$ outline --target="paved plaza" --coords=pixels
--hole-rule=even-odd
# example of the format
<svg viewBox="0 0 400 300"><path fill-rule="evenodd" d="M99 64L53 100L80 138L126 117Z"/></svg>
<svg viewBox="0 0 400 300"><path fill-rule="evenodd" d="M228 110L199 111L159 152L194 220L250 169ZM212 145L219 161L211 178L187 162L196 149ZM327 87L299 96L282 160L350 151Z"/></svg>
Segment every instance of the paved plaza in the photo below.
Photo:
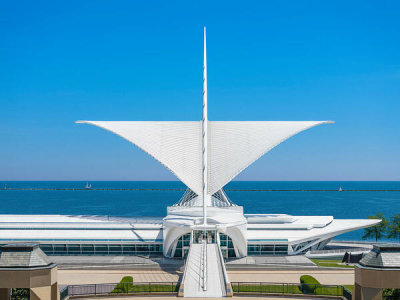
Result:
<svg viewBox="0 0 400 300"><path fill-rule="evenodd" d="M158 270L128 270L124 269L120 270L95 270L92 269L88 270L58 270L58 281L59 285L76 285L91 284L114 283L118 283L125 276L132 276L135 282L178 282L183 273L180 271L174 272Z"/></svg>
<svg viewBox="0 0 400 300"><path fill-rule="evenodd" d="M310 270L301 269L297 270L242 270L228 271L228 275L231 282L257 282L286 283L299 283L300 276L306 274L314 276L321 284L344 285L350 285L354 283L354 273L353 269L346 269L340 270L336 269L328 270L318 270L314 269ZM58 270L58 281L60 285L100 284L103 283L117 283L125 276L132 276L135 282L175 282L179 281L183 271L144 270L129 270L125 269L117 270L76 270Z"/></svg>

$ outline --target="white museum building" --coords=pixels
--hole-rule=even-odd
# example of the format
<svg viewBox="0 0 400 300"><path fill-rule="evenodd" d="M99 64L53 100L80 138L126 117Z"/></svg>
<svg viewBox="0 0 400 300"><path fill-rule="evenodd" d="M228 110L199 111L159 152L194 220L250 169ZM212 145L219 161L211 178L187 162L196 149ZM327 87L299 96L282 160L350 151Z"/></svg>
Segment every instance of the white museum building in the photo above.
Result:
<svg viewBox="0 0 400 300"><path fill-rule="evenodd" d="M203 117L201 121L159 121L77 121L105 129L125 139L144 151L162 164L187 186L187 190L182 197L175 205L168 207L165 218L128 218L91 216L43 215L0 215L0 245L15 242L39 242L42 248L47 254L60 255L143 255L161 253L167 257L185 257L192 245L205 243L218 245L223 256L227 258L240 257L251 255L296 255L315 249L321 249L335 236L376 224L380 220L354 219L335 219L331 216L295 216L283 214L244 214L243 207L231 202L222 188L254 162L282 142L300 132L318 125L332 123L328 121L209 121L207 114L207 70L205 36L204 37L203 104Z"/></svg>

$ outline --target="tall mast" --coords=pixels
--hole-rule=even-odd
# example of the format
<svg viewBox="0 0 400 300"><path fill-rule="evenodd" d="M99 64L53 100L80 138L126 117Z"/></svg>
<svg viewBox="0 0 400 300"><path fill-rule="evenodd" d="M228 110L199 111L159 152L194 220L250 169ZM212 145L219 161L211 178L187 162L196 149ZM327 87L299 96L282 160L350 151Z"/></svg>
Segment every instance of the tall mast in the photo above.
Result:
<svg viewBox="0 0 400 300"><path fill-rule="evenodd" d="M203 74L203 107L202 130L202 142L203 150L202 148L203 160L203 175L202 173L203 191L202 199L203 201L203 225L207 225L207 196L208 186L207 188L208 182L208 155L207 151L208 147L208 125L207 102L207 69L206 46L206 27L204 27L204 39Z"/></svg>

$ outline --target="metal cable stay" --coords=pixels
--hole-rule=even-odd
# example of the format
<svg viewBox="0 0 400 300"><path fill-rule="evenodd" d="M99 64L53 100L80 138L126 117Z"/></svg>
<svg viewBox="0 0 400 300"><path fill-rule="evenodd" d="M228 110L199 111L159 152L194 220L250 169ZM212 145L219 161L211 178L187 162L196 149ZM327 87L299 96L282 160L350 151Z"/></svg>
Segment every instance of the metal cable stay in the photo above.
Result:
<svg viewBox="0 0 400 300"><path fill-rule="evenodd" d="M199 206L198 195L194 192L191 189L187 188L179 201L175 204L172 206L187 206L185 207L194 206ZM225 192L221 189L220 190L213 194L211 198L211 202L212 206L219 207L221 207L238 206L232 202L227 196Z"/></svg>

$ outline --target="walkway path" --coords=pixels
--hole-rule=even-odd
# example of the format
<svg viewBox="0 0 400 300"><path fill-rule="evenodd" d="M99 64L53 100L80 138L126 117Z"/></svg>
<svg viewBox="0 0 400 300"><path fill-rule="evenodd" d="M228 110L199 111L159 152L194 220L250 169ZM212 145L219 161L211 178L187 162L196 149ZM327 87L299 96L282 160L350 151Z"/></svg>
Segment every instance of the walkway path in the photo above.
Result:
<svg viewBox="0 0 400 300"><path fill-rule="evenodd" d="M158 270L129 270L123 269L125 270L58 270L57 276L59 285L75 285L90 284L113 283L118 283L125 276L132 276L135 282L178 282L183 273L179 271L171 273L166 271Z"/></svg>
<svg viewBox="0 0 400 300"><path fill-rule="evenodd" d="M354 269L332 270L310 270L302 269L300 270L248 270L228 271L229 278L231 282L259 282L282 283L282 282L289 283L300 283L300 275L311 275L317 279L321 284L344 285L350 285L354 284Z"/></svg>
<svg viewBox="0 0 400 300"><path fill-rule="evenodd" d="M187 266L184 277L184 297L223 297L225 294L225 285L223 281L223 276L220 264L218 253L219 250L217 244L192 244L190 250L187 262ZM206 259L204 268L206 269L205 275L203 272L202 265L204 257ZM204 283L203 275L206 277L206 283ZM205 255L203 251L207 251Z"/></svg>
<svg viewBox="0 0 400 300"><path fill-rule="evenodd" d="M171 273L167 271L157 270L129 270L123 269L121 270L58 270L58 281L60 285L65 285L111 283L119 282L125 276L132 276L136 282L177 282L182 275L180 271ZM228 271L229 278L231 282L276 282L299 283L300 276L306 274L311 275L324 284L344 284L349 285L354 284L354 273L353 269L333 270L303 270L252 270L248 271L244 270Z"/></svg>

